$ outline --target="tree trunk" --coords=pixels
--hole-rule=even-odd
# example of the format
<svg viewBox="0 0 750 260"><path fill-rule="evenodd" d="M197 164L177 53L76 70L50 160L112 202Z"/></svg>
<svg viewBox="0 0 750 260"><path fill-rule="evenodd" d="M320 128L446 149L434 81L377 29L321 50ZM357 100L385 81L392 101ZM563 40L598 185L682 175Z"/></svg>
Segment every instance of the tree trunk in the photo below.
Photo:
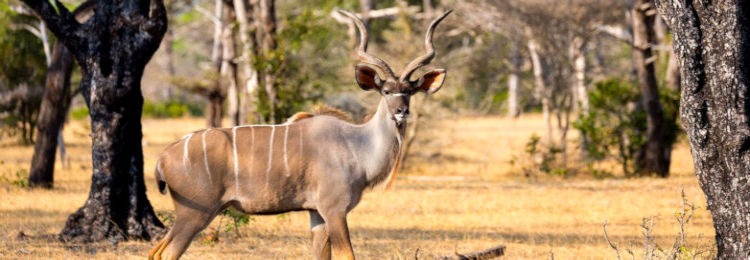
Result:
<svg viewBox="0 0 750 260"><path fill-rule="evenodd" d="M232 123L235 126L240 125L239 92L237 81L237 65L234 61L236 57L235 45L235 38L232 21L234 18L230 7L226 6L224 10L225 14L224 24L221 41L222 41L222 62L220 72L223 84L223 89L225 89L227 94L228 108L228 113Z"/></svg>
<svg viewBox="0 0 750 260"><path fill-rule="evenodd" d="M584 50L586 43L581 37L575 37L571 46L571 56L574 73L574 97L575 97L573 106L577 113L586 113L589 109L589 99L585 79L586 81L586 62Z"/></svg>
<svg viewBox="0 0 750 260"><path fill-rule="evenodd" d="M646 113L647 123L646 142L640 155L637 159L638 171L640 175L649 175L654 174L661 177L665 177L669 175L670 152L665 140L664 129L664 119L663 110L659 100L659 94L655 71L655 58L652 51L651 44L655 42L654 24L655 16L652 12L653 6L650 0L636 0L632 9L634 58L635 65L644 108Z"/></svg>
<svg viewBox="0 0 750 260"><path fill-rule="evenodd" d="M508 77L508 116L512 118L517 118L520 114L519 102L520 82L520 77L522 62L520 50L519 42L515 40L511 41L510 73Z"/></svg>
<svg viewBox="0 0 750 260"><path fill-rule="evenodd" d="M176 70L173 57L174 55L174 51L172 45L173 45L175 36L174 35L173 30L168 30L164 38L165 44L164 43L165 60L165 64L167 69L167 73L170 79L176 77ZM173 89L173 85L166 83L164 86L163 92L164 98L171 101L174 97Z"/></svg>
<svg viewBox="0 0 750 260"><path fill-rule="evenodd" d="M224 111L223 104L225 97L216 91L209 92L208 101L208 126L212 128L216 128L221 127Z"/></svg>
<svg viewBox="0 0 750 260"><path fill-rule="evenodd" d="M681 81L680 68L679 60L673 48L671 48L669 52L669 60L667 69L666 74L666 78L665 80L667 85L670 89L680 91L680 79Z"/></svg>
<svg viewBox="0 0 750 260"><path fill-rule="evenodd" d="M431 16L434 11L434 7L432 1L433 0L423 0L423 12L429 16L427 17L431 17Z"/></svg>
<svg viewBox="0 0 750 260"><path fill-rule="evenodd" d="M222 86L221 68L223 63L222 57L223 53L222 35L223 35L225 21L224 14L224 5L222 0L215 0L214 25L214 29L212 46L211 59L213 67L216 77L211 88L207 92L208 105L207 106L207 126L215 128L221 127L224 114L223 104L225 96Z"/></svg>
<svg viewBox="0 0 750 260"><path fill-rule="evenodd" d="M28 181L30 187L53 188L54 182L55 149L60 145L61 160L64 164L64 151L61 132L72 97L70 91L70 79L73 67L73 56L59 40L54 45L54 49L49 61L44 93L42 97L42 101L37 123L38 130L32 158ZM82 16L90 16L95 6L93 2L86 2L74 11L75 15L82 19ZM40 30L47 30L40 26Z"/></svg>
<svg viewBox="0 0 750 260"><path fill-rule="evenodd" d="M374 2L371 0L360 0L359 3L360 7L361 19L363 22L367 30L369 31L370 20L370 16L369 14L372 9L374 9Z"/></svg>
<svg viewBox="0 0 750 260"><path fill-rule="evenodd" d="M164 227L155 214L146 196L143 172L143 160L141 122L143 99L140 87L144 68L158 47L167 28L166 10L162 1L140 2L131 0L113 1L98 1L92 21L80 25L59 1L55 9L50 2L42 0L23 0L46 21L50 29L71 52L81 67L82 73L81 89L90 111L91 125L93 174L89 196L84 205L69 217L60 235L62 241L91 242L107 240L114 243L124 239L150 239L163 234Z"/></svg>
<svg viewBox="0 0 750 260"><path fill-rule="evenodd" d="M70 91L70 78L73 67L73 58L63 44L58 42L54 46L54 50L47 74L46 81L46 87L43 95L42 102L37 123L38 128L36 140L30 168L30 174L28 180L30 187L52 188L54 181L54 172L55 156L60 130L65 120L65 113L70 103L71 98Z"/></svg>
<svg viewBox="0 0 750 260"><path fill-rule="evenodd" d="M535 84L535 90L536 94L541 101L542 107L543 117L546 124L546 133L545 142L548 147L553 147L553 137L550 110L550 101L548 92L545 85L541 60L538 53L538 45L535 40L531 39L528 42L528 47L532 62L532 66Z"/></svg>
<svg viewBox="0 0 750 260"><path fill-rule="evenodd" d="M725 0L708 3L683 0L658 0L658 7L674 34L674 50L680 60L681 74L681 119L688 136L697 177L707 200L707 206L713 218L719 259L750 259L750 203L750 124L750 37L750 5L747 1Z"/></svg>
<svg viewBox="0 0 750 260"><path fill-rule="evenodd" d="M258 121L257 110L256 112L257 102L257 91L259 84L259 76L257 71L253 65L253 58L257 56L256 49L257 42L254 36L254 29L251 28L251 13L248 9L251 5L245 0L233 0L234 8L239 28L238 32L242 45L239 66L241 68L242 74L239 86L240 86L239 93L240 97L239 102L239 123L242 124L254 123Z"/></svg>
<svg viewBox="0 0 750 260"><path fill-rule="evenodd" d="M271 59L271 54L276 48L275 33L276 35L275 0L259 0L256 14L257 33L262 53L262 57L265 59ZM276 73L271 66L265 66L262 72L263 76L263 83L268 101L269 109L269 113L268 117L270 123L275 123L275 114L277 99L277 92L275 84L276 78Z"/></svg>

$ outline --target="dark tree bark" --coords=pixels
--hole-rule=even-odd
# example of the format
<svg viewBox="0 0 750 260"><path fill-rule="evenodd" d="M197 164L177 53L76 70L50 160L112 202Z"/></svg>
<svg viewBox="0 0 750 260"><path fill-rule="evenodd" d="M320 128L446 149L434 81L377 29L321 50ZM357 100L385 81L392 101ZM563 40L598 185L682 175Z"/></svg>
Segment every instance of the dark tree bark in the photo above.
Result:
<svg viewBox="0 0 750 260"><path fill-rule="evenodd" d="M73 57L62 44L58 42L54 46L52 57L52 62L48 69L46 81L46 87L42 98L42 102L38 118L37 125L38 129L31 163L30 172L28 180L30 187L52 188L54 181L54 168L56 151L59 132L65 120L65 113L70 103L71 98L70 89L70 77L73 67Z"/></svg>
<svg viewBox="0 0 750 260"><path fill-rule="evenodd" d="M52 188L54 183L54 173L55 155L60 133L72 98L70 91L70 78L74 64L73 56L59 40L54 45L50 64L47 73L45 87L37 123L38 130L32 158L28 181L30 187ZM92 12L95 4L92 0L81 5L74 11L74 15L81 19Z"/></svg>
<svg viewBox="0 0 750 260"><path fill-rule="evenodd" d="M653 53L651 44L656 42L654 28L655 16L653 12L653 6L650 0L635 0L632 11L633 31L634 59L643 105L645 109L647 121L646 143L636 161L640 175L650 175L654 174L661 177L667 177L669 173L669 168L671 153L671 149L666 142L664 131L664 119L663 110L659 100L659 92L656 77Z"/></svg>
<svg viewBox="0 0 750 260"><path fill-rule="evenodd" d="M163 234L164 227L155 214L146 196L143 173L141 118L143 99L140 86L144 68L158 47L167 28L166 10L161 0L146 1L124 0L119 1L105 0L97 2L94 16L84 24L78 23L73 16L60 2L56 1L56 9L46 0L23 0L48 23L50 29L75 57L82 71L81 89L90 111L92 144L93 177L89 196L84 205L69 217L60 235L63 241L88 242L107 240L115 242L125 239L150 239Z"/></svg>
<svg viewBox="0 0 750 260"><path fill-rule="evenodd" d="M221 127L221 122L223 117L224 111L223 106L224 96L218 91L212 91L208 97L209 102L208 105L208 126L214 128Z"/></svg>
<svg viewBox="0 0 750 260"><path fill-rule="evenodd" d="M736 0L702 1L676 0L657 0L658 7L674 34L674 51L678 56L681 69L681 119L688 136L697 177L707 199L707 206L713 217L719 259L746 259L750 258L750 197L750 10L750 2Z"/></svg>

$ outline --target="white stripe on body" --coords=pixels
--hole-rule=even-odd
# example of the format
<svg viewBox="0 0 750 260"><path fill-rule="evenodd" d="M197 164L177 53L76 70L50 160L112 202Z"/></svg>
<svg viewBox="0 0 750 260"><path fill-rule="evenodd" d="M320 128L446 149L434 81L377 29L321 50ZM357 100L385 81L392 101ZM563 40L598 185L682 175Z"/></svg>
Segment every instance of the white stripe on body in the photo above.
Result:
<svg viewBox="0 0 750 260"><path fill-rule="evenodd" d="M239 192L238 177L238 159L236 145L236 131L237 127L233 127L232 130L233 153L234 163L235 186L235 197L237 197Z"/></svg>
<svg viewBox="0 0 750 260"><path fill-rule="evenodd" d="M250 174L251 177L252 175L252 171L254 163L254 156L255 152L254 143L254 126L251 126L251 142L250 157L250 161L251 167L249 167L251 171Z"/></svg>
<svg viewBox="0 0 750 260"><path fill-rule="evenodd" d="M204 158L204 162L206 173L208 177L209 183L211 183L212 182L211 177L211 175L207 158L206 141L206 133L212 130L210 129L206 129L202 134L202 145Z"/></svg>
<svg viewBox="0 0 750 260"><path fill-rule="evenodd" d="M273 144L275 132L275 125L271 125L270 127L272 128L271 133L269 140L269 151L267 168L266 173L266 185L270 184L269 183L269 174L272 167Z"/></svg>
<svg viewBox="0 0 750 260"><path fill-rule="evenodd" d="M286 176L289 177L290 175L289 167L288 163L287 152L287 142L289 129L289 125L286 125L284 137L284 152L283 150L284 156L284 163L286 172Z"/></svg>
<svg viewBox="0 0 750 260"><path fill-rule="evenodd" d="M189 167L188 167L190 163L189 160L189 152L188 154L189 142L190 140L193 135L193 133L191 133L185 136L187 137L184 143L183 160L183 165L185 169L184 174L186 174L187 176L189 169Z"/></svg>

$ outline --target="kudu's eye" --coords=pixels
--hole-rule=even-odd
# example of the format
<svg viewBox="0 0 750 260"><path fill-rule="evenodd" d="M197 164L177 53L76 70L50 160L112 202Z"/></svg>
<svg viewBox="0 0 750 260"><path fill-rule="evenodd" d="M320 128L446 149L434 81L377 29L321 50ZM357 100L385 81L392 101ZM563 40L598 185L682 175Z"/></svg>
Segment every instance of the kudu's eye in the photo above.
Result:
<svg viewBox="0 0 750 260"><path fill-rule="evenodd" d="M391 92L387 90L384 90L384 94L386 95L390 95Z"/></svg>

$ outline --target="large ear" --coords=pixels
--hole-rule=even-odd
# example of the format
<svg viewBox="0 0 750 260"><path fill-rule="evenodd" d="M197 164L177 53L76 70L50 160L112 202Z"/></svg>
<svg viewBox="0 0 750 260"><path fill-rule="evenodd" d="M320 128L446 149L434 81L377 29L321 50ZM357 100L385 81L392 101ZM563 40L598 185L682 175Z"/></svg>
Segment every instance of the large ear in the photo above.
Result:
<svg viewBox="0 0 750 260"><path fill-rule="evenodd" d="M376 71L368 66L360 64L355 66L355 76L358 86L363 89L367 91L372 90L376 90L376 91L380 90L382 82L379 78Z"/></svg>
<svg viewBox="0 0 750 260"><path fill-rule="evenodd" d="M442 86L445 80L446 73L446 69L437 69L424 74L417 82L417 85L415 86L419 91L423 91L428 94L432 94L438 91Z"/></svg>

